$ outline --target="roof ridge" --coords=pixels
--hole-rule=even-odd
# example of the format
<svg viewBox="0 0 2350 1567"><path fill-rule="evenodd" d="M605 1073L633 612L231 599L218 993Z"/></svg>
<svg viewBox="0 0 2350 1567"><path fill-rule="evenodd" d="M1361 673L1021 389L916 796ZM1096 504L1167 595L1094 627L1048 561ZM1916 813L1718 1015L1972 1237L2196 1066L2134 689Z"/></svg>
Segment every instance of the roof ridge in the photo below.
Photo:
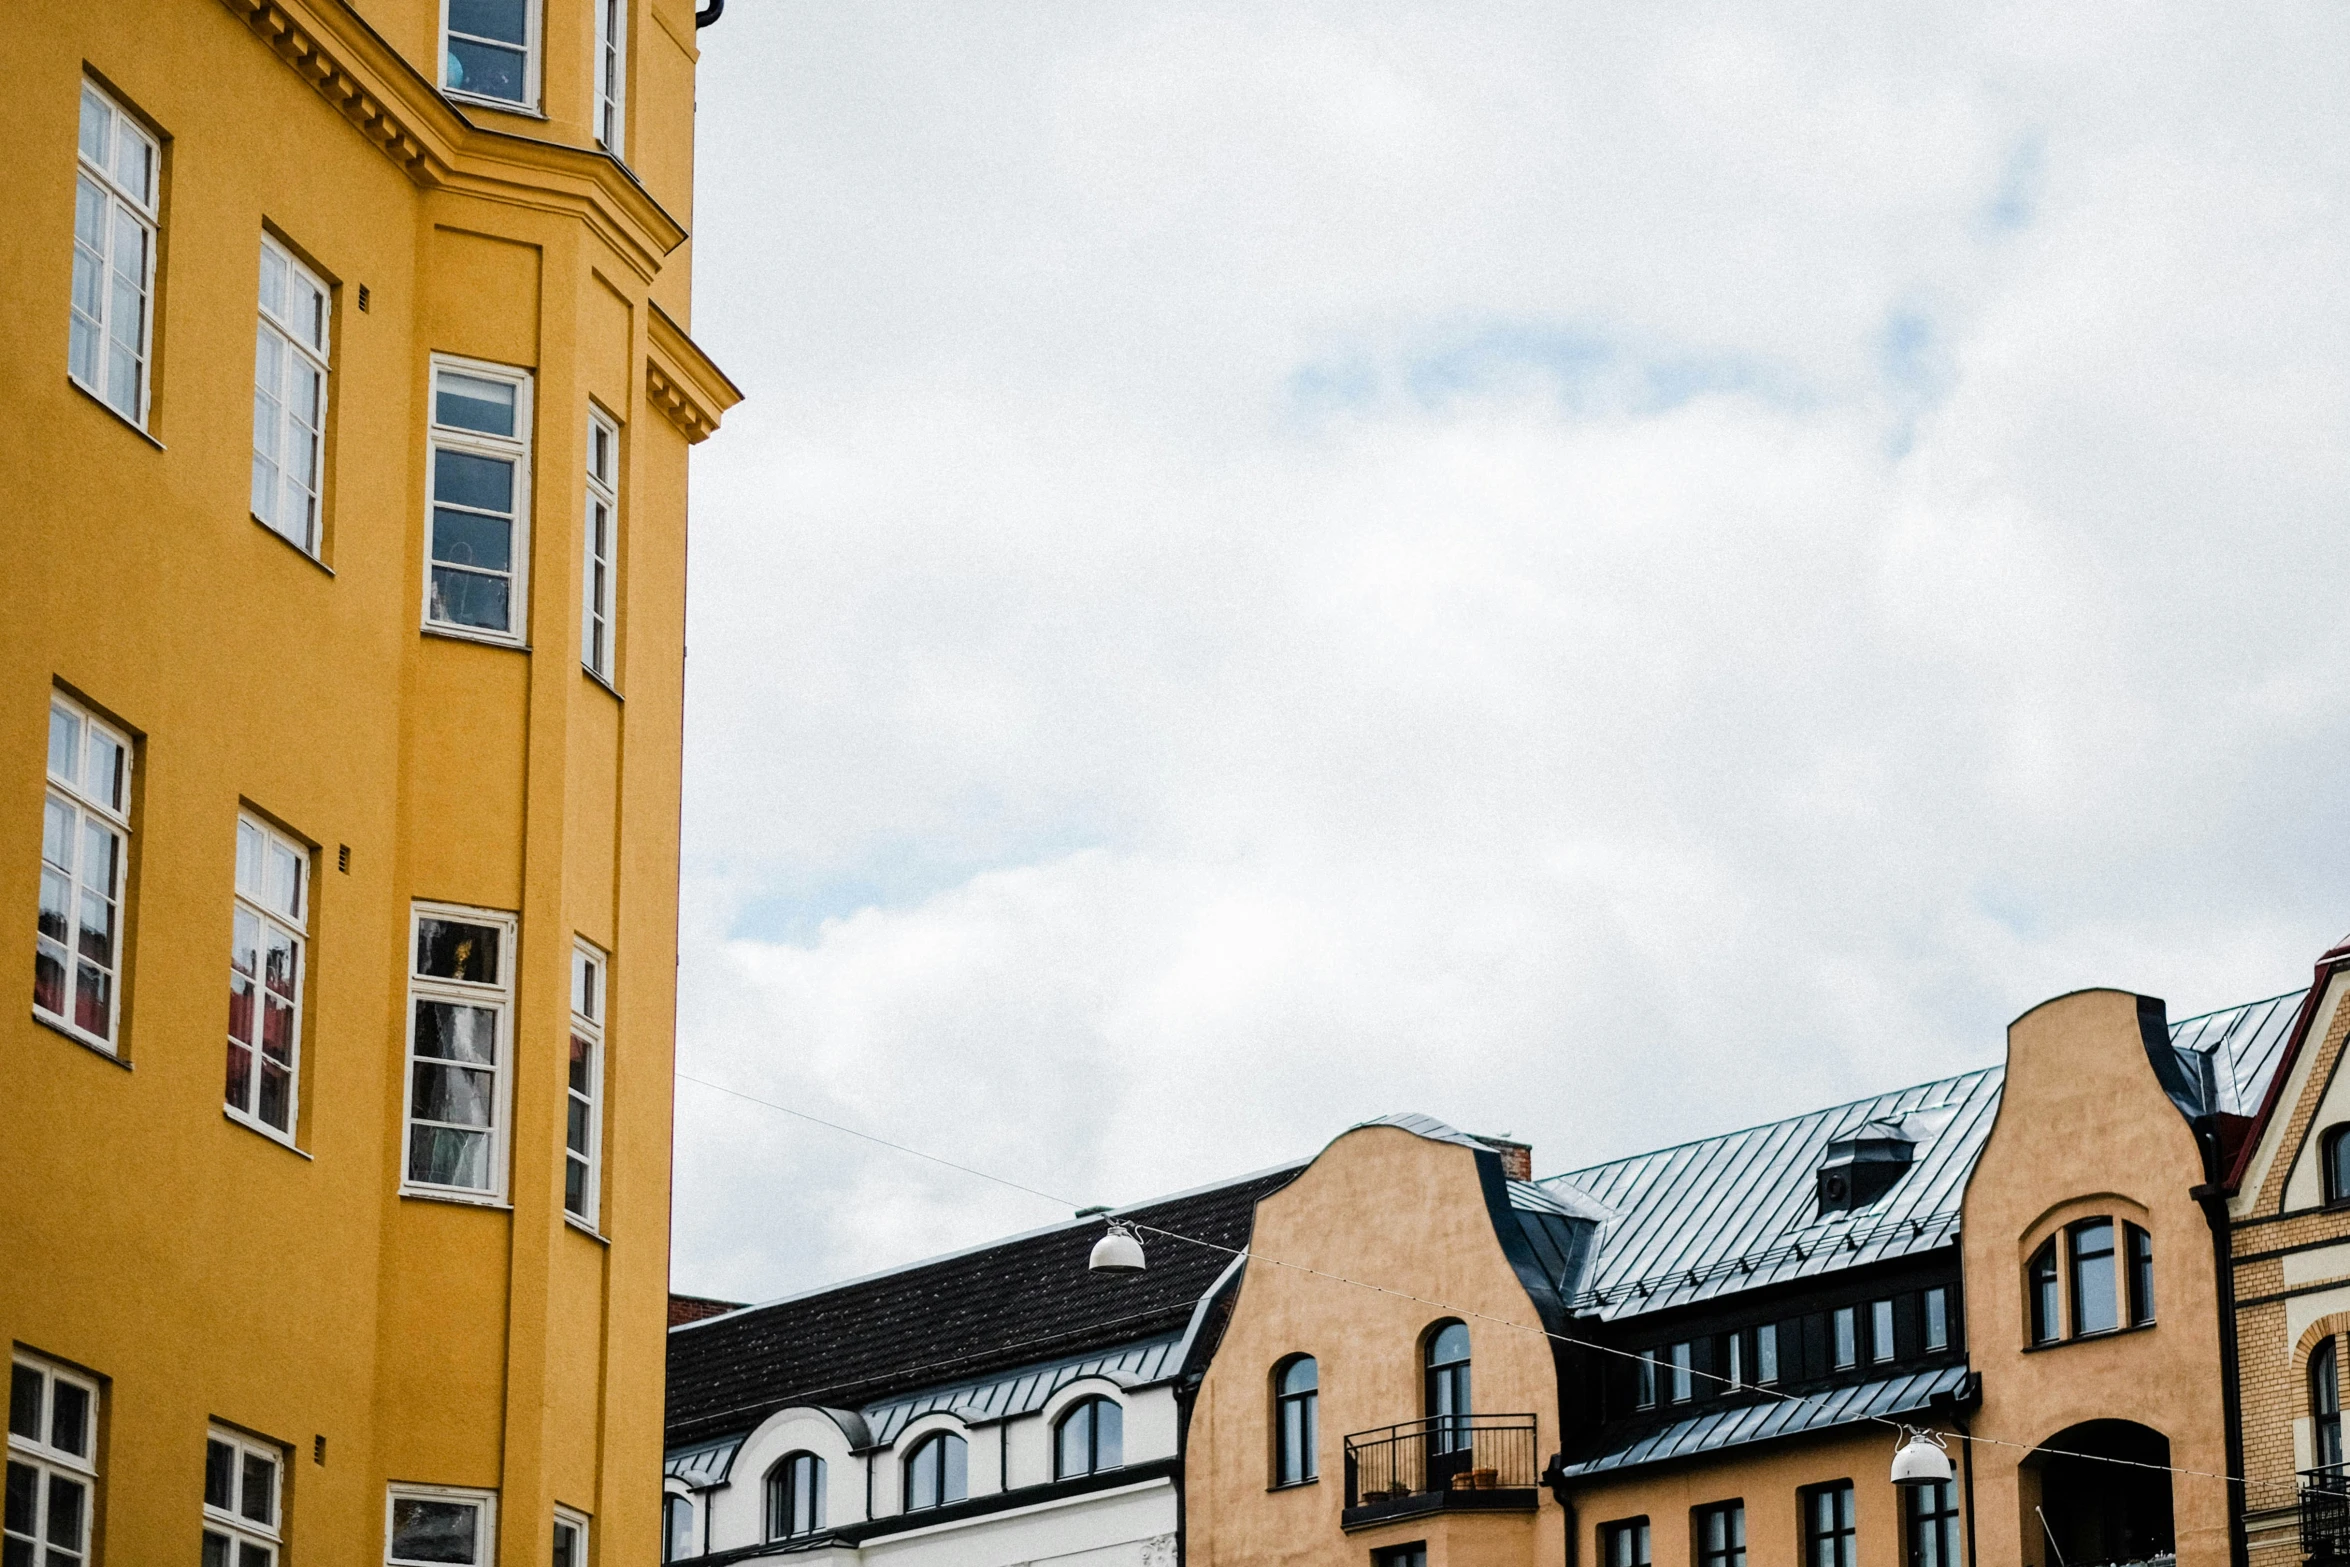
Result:
<svg viewBox="0 0 2350 1567"><path fill-rule="evenodd" d="M1649 1159L1794 1123L1921 1090L2004 1072L2004 1062L1932 1079L1830 1105L1627 1154L1546 1177L1538 1177L1534 1183L1539 1186L1555 1181L1572 1181L1575 1177L1645 1159Z"/></svg>

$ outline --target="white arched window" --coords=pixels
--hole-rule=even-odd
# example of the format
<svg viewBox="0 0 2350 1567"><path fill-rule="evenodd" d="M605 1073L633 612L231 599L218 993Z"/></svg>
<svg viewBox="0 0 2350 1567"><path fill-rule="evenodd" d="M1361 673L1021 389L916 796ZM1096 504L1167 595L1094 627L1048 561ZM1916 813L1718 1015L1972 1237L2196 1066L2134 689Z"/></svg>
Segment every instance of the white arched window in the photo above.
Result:
<svg viewBox="0 0 2350 1567"><path fill-rule="evenodd" d="M766 1538L772 1540L808 1535L821 1531L825 1525L825 1461L808 1452L795 1452L778 1461L767 1473L765 1489Z"/></svg>
<svg viewBox="0 0 2350 1567"><path fill-rule="evenodd" d="M964 1500L967 1495L967 1444L961 1436L942 1431L922 1440L905 1461L905 1511L912 1511Z"/></svg>
<svg viewBox="0 0 2350 1567"><path fill-rule="evenodd" d="M1055 1478L1072 1478L1122 1466L1122 1407L1110 1398L1096 1396L1081 1400L1062 1415L1056 1428L1055 1453Z"/></svg>

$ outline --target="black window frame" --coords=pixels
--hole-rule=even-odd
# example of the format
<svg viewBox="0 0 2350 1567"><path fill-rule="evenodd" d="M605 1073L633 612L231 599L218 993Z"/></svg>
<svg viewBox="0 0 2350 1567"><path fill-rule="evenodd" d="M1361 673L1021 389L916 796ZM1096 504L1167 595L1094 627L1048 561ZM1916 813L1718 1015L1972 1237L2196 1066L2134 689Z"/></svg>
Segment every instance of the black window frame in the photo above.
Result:
<svg viewBox="0 0 2350 1567"><path fill-rule="evenodd" d="M2329 1207L2350 1203L2350 1151L2350 1123L2341 1123L2328 1128L2321 1135L2319 1141L2321 1178L2323 1186L2322 1202Z"/></svg>
<svg viewBox="0 0 2350 1567"><path fill-rule="evenodd" d="M1782 1339L1781 1324L1772 1321L1755 1328L1754 1385L1765 1387L1776 1385L1782 1378L1781 1363Z"/></svg>
<svg viewBox="0 0 2350 1567"><path fill-rule="evenodd" d="M2065 1261L2071 1309L2069 1315L2070 1336L2077 1338L2096 1336L2115 1331L2123 1326L2126 1304L2122 1298L2123 1282L2120 1250L2121 1238L2119 1226L2112 1217L2101 1215L2078 1220L2064 1227ZM2091 1266L2101 1263L2106 1274L2106 1295L2111 1304L2112 1320L2093 1327L2084 1320L2084 1300L2088 1297L2082 1283ZM2084 1239L2099 1229L2105 1233L2105 1249L2101 1252L2084 1251Z"/></svg>
<svg viewBox="0 0 2350 1567"><path fill-rule="evenodd" d="M2138 1225L2124 1221L2123 1226L2123 1250L2118 1260L2120 1271L2127 1285L2126 1314L2128 1327L2150 1326L2156 1321L2153 1256L2150 1232Z"/></svg>
<svg viewBox="0 0 2350 1567"><path fill-rule="evenodd" d="M1855 1304L1836 1308L1830 1313L1829 1334L1830 1365L1832 1371L1843 1371L1856 1368L1860 1364L1859 1325L1858 1308Z"/></svg>
<svg viewBox="0 0 2350 1567"><path fill-rule="evenodd" d="M764 1541L805 1538L824 1531L826 1466L821 1456L805 1450L796 1450L780 1457L767 1471L764 1483ZM797 1527L804 1512L807 1518L806 1527Z"/></svg>
<svg viewBox="0 0 2350 1567"><path fill-rule="evenodd" d="M1597 1532L1598 1556L1597 1567L1653 1567L1653 1557L1650 1520L1646 1514L1600 1523ZM1628 1542L1628 1547L1620 1554L1617 1548L1619 1540Z"/></svg>
<svg viewBox="0 0 2350 1567"><path fill-rule="evenodd" d="M1692 1548L1691 1558L1697 1567L1746 1567L1747 1551L1744 1506L1742 1499L1729 1499L1700 1505L1691 1509ZM1707 1526L1716 1517L1725 1518L1724 1545L1717 1550L1707 1544Z"/></svg>
<svg viewBox="0 0 2350 1567"><path fill-rule="evenodd" d="M1079 1478L1123 1468L1123 1405L1105 1395L1095 1394L1074 1401L1054 1420L1052 1428L1053 1471L1055 1480ZM1078 1469L1067 1468L1063 1434L1072 1422L1081 1419L1085 1422L1085 1467ZM1101 1411L1105 1408L1115 1411L1119 1430L1117 1455L1110 1462L1103 1461Z"/></svg>
<svg viewBox="0 0 2350 1567"><path fill-rule="evenodd" d="M1919 1325L1921 1349L1925 1354L1946 1352L1951 1347L1950 1316L1950 1289L1946 1286L1933 1286L1921 1291ZM1938 1337L1936 1319L1938 1314L1940 1320Z"/></svg>
<svg viewBox="0 0 2350 1567"><path fill-rule="evenodd" d="M924 1436L909 1452L901 1467L901 1513L927 1511L968 1499L968 1443L958 1432L939 1430ZM933 1500L920 1503L913 1502L915 1470L933 1453L937 1453ZM949 1442L961 1446L964 1456L964 1479L962 1494L948 1496L946 1458Z"/></svg>
<svg viewBox="0 0 2350 1567"><path fill-rule="evenodd" d="M1679 1341L1667 1346L1666 1368L1669 1373L1668 1399L1673 1406L1686 1405L1696 1401L1695 1344L1691 1341Z"/></svg>
<svg viewBox="0 0 2350 1567"><path fill-rule="evenodd" d="M676 1561L689 1560L689 1556L679 1554L678 1521L682 1515L686 1538L682 1545L690 1551L692 1543L691 1538L696 1521L696 1501L690 1496L669 1492L662 1499L660 1561L665 1564Z"/></svg>
<svg viewBox="0 0 2350 1567"><path fill-rule="evenodd" d="M1318 1361L1310 1354L1293 1354L1276 1363L1273 1375L1273 1489L1278 1489L1318 1482ZM1312 1368L1313 1386L1292 1391L1287 1385L1289 1378L1300 1367ZM1296 1414L1296 1428L1293 1433L1291 1415Z"/></svg>
<svg viewBox="0 0 2350 1567"><path fill-rule="evenodd" d="M2307 1363L2306 1384L2312 1423L2312 1456L2314 1468L2339 1472L2343 1462L2341 1395L2338 1351L2334 1335L2328 1335L2313 1347Z"/></svg>
<svg viewBox="0 0 2350 1567"><path fill-rule="evenodd" d="M1424 1413L1429 1421L1429 1451L1440 1456L1469 1448L1473 1409L1473 1344L1466 1324L1458 1319L1444 1319L1429 1326L1422 1338ZM1439 1361L1440 1346L1455 1328L1459 1329L1463 1350L1457 1357Z"/></svg>
<svg viewBox="0 0 2350 1567"><path fill-rule="evenodd" d="M1422 1540L1375 1548L1370 1555L1371 1567L1427 1567L1427 1543Z"/></svg>
<svg viewBox="0 0 2350 1567"><path fill-rule="evenodd" d="M1906 1493L1902 1507L1905 1559L1909 1567L1962 1567L1964 1543L1958 1483L1956 1479L1900 1488Z"/></svg>
<svg viewBox="0 0 2350 1567"><path fill-rule="evenodd" d="M2061 1340L2064 1327L2061 1276L2057 1255L2057 1237L2051 1235L2032 1253L2026 1268L2027 1307L2027 1328L2033 1345L2049 1345Z"/></svg>
<svg viewBox="0 0 2350 1567"><path fill-rule="evenodd" d="M1888 1364L1896 1360L1898 1353L1895 1304L1891 1298L1879 1298L1870 1303L1869 1359L1872 1364Z"/></svg>
<svg viewBox="0 0 2350 1567"><path fill-rule="evenodd" d="M1857 1540L1857 1495L1850 1478L1803 1487L1798 1492L1798 1518L1800 1541L1800 1567L1858 1567Z"/></svg>

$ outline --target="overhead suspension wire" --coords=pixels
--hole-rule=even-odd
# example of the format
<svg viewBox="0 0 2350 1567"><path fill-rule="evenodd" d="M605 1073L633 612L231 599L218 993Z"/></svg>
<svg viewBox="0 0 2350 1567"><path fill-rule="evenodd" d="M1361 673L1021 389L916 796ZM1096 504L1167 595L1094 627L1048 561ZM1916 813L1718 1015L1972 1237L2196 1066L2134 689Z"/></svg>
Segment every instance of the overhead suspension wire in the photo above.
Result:
<svg viewBox="0 0 2350 1567"><path fill-rule="evenodd" d="M1130 1218L1119 1219L1132 1228L1178 1242L1361 1289L1602 1354L1639 1363L1656 1364L1650 1355L1511 1320L1399 1289L1178 1232ZM676 1078L758 1105L1074 1210L1083 1208L1068 1198L691 1074L679 1069ZM2248 1487L2253 1483L2240 1476L2054 1448L1959 1430L1943 1433L1968 1443L2165 1473ZM1732 1391L1756 1393L1798 1407L1812 1402L1811 1398L1689 1367L1674 1366L1671 1371L1717 1383ZM1889 1415L1860 1416L1860 1422L1880 1424L1900 1434L1917 1428Z"/></svg>

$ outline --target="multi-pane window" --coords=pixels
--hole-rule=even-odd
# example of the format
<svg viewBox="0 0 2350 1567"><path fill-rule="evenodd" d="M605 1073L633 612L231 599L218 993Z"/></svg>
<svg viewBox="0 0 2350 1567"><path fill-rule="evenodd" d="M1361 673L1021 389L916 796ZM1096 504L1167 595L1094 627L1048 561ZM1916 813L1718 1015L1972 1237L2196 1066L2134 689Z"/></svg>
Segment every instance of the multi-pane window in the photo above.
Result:
<svg viewBox="0 0 2350 1567"><path fill-rule="evenodd" d="M1854 1486L1848 1481L1806 1490L1801 1495L1804 1548L1803 1567L1856 1567L1856 1515Z"/></svg>
<svg viewBox="0 0 2350 1567"><path fill-rule="evenodd" d="M1643 1351L1636 1365L1635 1403L1637 1408L1645 1409L1654 1408L1658 1401L1658 1364L1656 1351Z"/></svg>
<svg viewBox="0 0 2350 1567"><path fill-rule="evenodd" d="M601 952L583 942L575 944L572 974L572 1003L566 1099L566 1151L564 1205L566 1213L594 1227L599 1213L600 1093L604 1062L604 1022L608 993L606 960Z"/></svg>
<svg viewBox="0 0 2350 1567"><path fill-rule="evenodd" d="M61 695L51 697L33 1005L36 1014L110 1053L116 1049L121 982L122 904L127 873L132 752L128 739Z"/></svg>
<svg viewBox="0 0 2350 1567"><path fill-rule="evenodd" d="M9 1567L82 1567L88 1559L96 1471L95 1428L97 1393L95 1386L54 1366L20 1357L12 1360L4 1512L0 1520L0 1558Z"/></svg>
<svg viewBox="0 0 2350 1567"><path fill-rule="evenodd" d="M2135 1224L2124 1224L2129 1288L2129 1315L2132 1326L2150 1325L2155 1319L2155 1306L2153 1260L2150 1234Z"/></svg>
<svg viewBox="0 0 2350 1567"><path fill-rule="evenodd" d="M1857 1327L1856 1307L1836 1308L1831 1317L1832 1357L1833 1367L1840 1370L1850 1368L1858 1364Z"/></svg>
<svg viewBox="0 0 2350 1567"><path fill-rule="evenodd" d="M1755 1379L1758 1385L1769 1386L1779 1381L1779 1351L1780 1339L1778 1323L1763 1324L1756 1330Z"/></svg>
<svg viewBox="0 0 2350 1567"><path fill-rule="evenodd" d="M1285 1363L1276 1378L1275 1421L1275 1485L1301 1484L1318 1478L1318 1364L1312 1356L1298 1356Z"/></svg>
<svg viewBox="0 0 2350 1567"><path fill-rule="evenodd" d="M201 1567L274 1567L280 1550L282 1450L215 1428L206 1439Z"/></svg>
<svg viewBox="0 0 2350 1567"><path fill-rule="evenodd" d="M430 628L518 644L523 638L529 478L530 376L524 371L463 361L436 360L433 370L432 424L429 439L431 497L425 620Z"/></svg>
<svg viewBox="0 0 2350 1567"><path fill-rule="evenodd" d="M443 88L450 91L508 106L529 107L536 100L536 0L446 0Z"/></svg>
<svg viewBox="0 0 2350 1567"><path fill-rule="evenodd" d="M2079 1335L2108 1331L2120 1325L2113 1224L2110 1219L2097 1219L2075 1225L2067 1231L2073 1308L2072 1332Z"/></svg>
<svg viewBox="0 0 2350 1567"><path fill-rule="evenodd" d="M437 1487L394 1487L388 1492L387 1567L485 1567L494 1560L495 1540L494 1497L487 1493L466 1492Z"/></svg>
<svg viewBox="0 0 2350 1567"><path fill-rule="evenodd" d="M301 990L306 936L308 851L252 818L239 815L237 829L225 1095L229 1114L281 1138L290 1138L295 1122L299 1061Z"/></svg>
<svg viewBox="0 0 2350 1567"><path fill-rule="evenodd" d="M789 1454L769 1470L766 1482L766 1539L775 1540L812 1534L825 1528L825 1465L822 1458L807 1452Z"/></svg>
<svg viewBox="0 0 2350 1567"><path fill-rule="evenodd" d="M1699 1567L1746 1567L1745 1519L1742 1502L1733 1501L1708 1505L1695 1510L1693 1525Z"/></svg>
<svg viewBox="0 0 2350 1567"><path fill-rule="evenodd" d="M588 671L609 684L613 679L615 658L618 521L618 430L601 412L591 411L588 432L583 568L582 662Z"/></svg>
<svg viewBox="0 0 2350 1567"><path fill-rule="evenodd" d="M661 1561L667 1563L685 1560L694 1555L695 1505L690 1497L672 1494L663 1499Z"/></svg>
<svg viewBox="0 0 2350 1567"><path fill-rule="evenodd" d="M1894 1303L1888 1298L1871 1303L1870 1353L1873 1361L1878 1363L1891 1362L1896 1356L1896 1346L1894 1319Z"/></svg>
<svg viewBox="0 0 2350 1567"><path fill-rule="evenodd" d="M2343 1460L2341 1403L2336 1340L2330 1336L2320 1341L2308 1361L2308 1387L2313 1433L2312 1454L2315 1465L2321 1469L2338 1469Z"/></svg>
<svg viewBox="0 0 2350 1567"><path fill-rule="evenodd" d="M1944 1287L1934 1287L1923 1292L1922 1307L1923 1329L1923 1346L1928 1351L1939 1351L1949 1348L1948 1290Z"/></svg>
<svg viewBox="0 0 2350 1567"><path fill-rule="evenodd" d="M1670 1400L1677 1404L1692 1402L1694 1395L1693 1363L1693 1345L1687 1341L1671 1344L1668 1350L1668 1359L1670 1371Z"/></svg>
<svg viewBox="0 0 2350 1567"><path fill-rule="evenodd" d="M911 1511L963 1500L967 1494L967 1444L961 1436L944 1431L928 1437L915 1447L905 1466L905 1510Z"/></svg>
<svg viewBox="0 0 2350 1567"><path fill-rule="evenodd" d="M329 348L329 292L325 284L268 235L262 236L261 249L255 383L251 509L255 517L305 551L316 556L321 546L321 494Z"/></svg>
<svg viewBox="0 0 2350 1567"><path fill-rule="evenodd" d="M1061 1417L1056 1429L1055 1452L1055 1478L1072 1478L1120 1467L1123 1462L1123 1407L1108 1398L1094 1397L1083 1400Z"/></svg>
<svg viewBox="0 0 2350 1567"><path fill-rule="evenodd" d="M69 336L69 372L72 378L133 424L145 428L150 398L151 318L158 222L159 144L99 88L85 80L80 103L74 257Z"/></svg>
<svg viewBox="0 0 2350 1567"><path fill-rule="evenodd" d="M553 1523L552 1567L588 1567L588 1521L585 1516L558 1507Z"/></svg>
<svg viewBox="0 0 2350 1567"><path fill-rule="evenodd" d="M1649 1521L1646 1516L1602 1525L1600 1529L1601 1567L1652 1567Z"/></svg>
<svg viewBox="0 0 2350 1567"><path fill-rule="evenodd" d="M1428 1567L1427 1543L1419 1541L1375 1549L1371 1555L1372 1567Z"/></svg>
<svg viewBox="0 0 2350 1567"><path fill-rule="evenodd" d="M626 35L628 20L626 0L592 0L595 9L596 31L594 124L597 142L616 157L623 155Z"/></svg>
<svg viewBox="0 0 2350 1567"><path fill-rule="evenodd" d="M1961 1567L1959 1503L1955 1481L1941 1481L1928 1484L1901 1487L1907 1497L1908 1529L1908 1555L1910 1567Z"/></svg>
<svg viewBox="0 0 2350 1567"><path fill-rule="evenodd" d="M2058 1269L2054 1242L2052 1238L2035 1251L2027 1267L2027 1297L2031 1338L2034 1344L2052 1343L2060 1336L2060 1311Z"/></svg>
<svg viewBox="0 0 2350 1567"><path fill-rule="evenodd" d="M506 1062L509 1051L514 925L510 917L473 910L418 905L413 920L405 1187L432 1195L499 1196L503 1193Z"/></svg>
<svg viewBox="0 0 2350 1567"><path fill-rule="evenodd" d="M1746 1385L1745 1376L1744 1334L1733 1331L1722 1340L1726 1377L1724 1385L1727 1391L1738 1391Z"/></svg>

